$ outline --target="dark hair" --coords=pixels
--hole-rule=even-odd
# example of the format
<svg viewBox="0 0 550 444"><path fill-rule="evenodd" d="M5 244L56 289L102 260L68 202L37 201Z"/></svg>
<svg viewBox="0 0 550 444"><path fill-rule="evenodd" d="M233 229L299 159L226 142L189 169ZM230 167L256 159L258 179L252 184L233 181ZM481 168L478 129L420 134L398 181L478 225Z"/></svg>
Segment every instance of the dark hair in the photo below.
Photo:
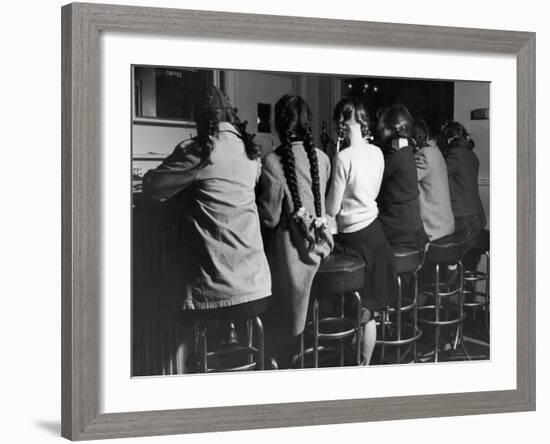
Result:
<svg viewBox="0 0 550 444"><path fill-rule="evenodd" d="M198 167L201 168L211 163L210 158L213 147L213 139L218 131L219 124L222 122L227 122L234 126L239 133L243 141L247 157L252 160L259 158L261 153L260 149L253 141L253 136L245 131L246 123L242 124L237 114L237 109L232 106L228 98L222 91L215 87L211 86L206 89L198 103L193 107L193 117L197 126L197 134L196 139L201 147L201 160Z"/></svg>
<svg viewBox="0 0 550 444"><path fill-rule="evenodd" d="M338 124L338 135L339 139L343 140L345 136L345 121L353 120L360 124L362 136L365 138L370 135L369 128L369 117L364 105L361 101L354 97L347 97L340 100L335 107L333 117L333 121Z"/></svg>
<svg viewBox="0 0 550 444"><path fill-rule="evenodd" d="M471 139L469 134L461 123L454 121L446 121L442 127L440 133L436 138L437 145L445 155L449 150L458 146L466 144L470 150L473 150L475 146L475 142Z"/></svg>
<svg viewBox="0 0 550 444"><path fill-rule="evenodd" d="M411 136L415 143L417 149L419 149L428 146L429 135L429 131L427 123L422 119L415 119L411 131Z"/></svg>
<svg viewBox="0 0 550 444"><path fill-rule="evenodd" d="M401 104L395 104L378 112L378 122L377 131L383 145L387 146L394 140L400 138L407 138L412 144L412 135L413 119L407 108Z"/></svg>
<svg viewBox="0 0 550 444"><path fill-rule="evenodd" d="M281 145L276 151L281 158L285 178L291 194L294 212L298 211L302 206L298 185L295 164L295 159L291 144L293 140L302 140L309 160L316 217L322 217L322 206L318 160L311 129L311 113L308 105L301 97L293 95L285 95L275 104L275 127L281 141Z"/></svg>

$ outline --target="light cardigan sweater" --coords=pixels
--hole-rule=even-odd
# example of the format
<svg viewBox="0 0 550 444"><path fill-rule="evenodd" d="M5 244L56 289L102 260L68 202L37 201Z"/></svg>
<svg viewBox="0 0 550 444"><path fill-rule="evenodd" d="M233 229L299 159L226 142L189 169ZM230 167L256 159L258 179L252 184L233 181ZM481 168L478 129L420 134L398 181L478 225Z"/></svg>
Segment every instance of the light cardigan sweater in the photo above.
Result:
<svg viewBox="0 0 550 444"><path fill-rule="evenodd" d="M261 162L247 158L244 144L239 132L229 123L221 122L213 139L213 147L210 157L211 163L199 169L201 148L195 139L181 142L157 169L150 170L143 178L143 193L154 199L163 201L172 198L185 208L185 215L182 219L182 274L187 287L183 292L183 309L213 309L246 303L271 295L271 278L260 232L260 224L255 197L255 187L261 171Z"/></svg>
<svg viewBox="0 0 550 444"><path fill-rule="evenodd" d="M335 217L338 231L342 233L356 232L370 225L376 218L378 214L378 207L376 201L382 181L384 169L384 158L380 149L376 146L365 142L353 145L337 153L334 159L332 178L326 206L328 215Z"/></svg>
<svg viewBox="0 0 550 444"><path fill-rule="evenodd" d="M435 146L429 145L418 150L415 155L420 195L420 205L421 215L425 231L431 241L435 240L450 234L454 232L454 220L450 197L448 176L446 163L439 149Z"/></svg>

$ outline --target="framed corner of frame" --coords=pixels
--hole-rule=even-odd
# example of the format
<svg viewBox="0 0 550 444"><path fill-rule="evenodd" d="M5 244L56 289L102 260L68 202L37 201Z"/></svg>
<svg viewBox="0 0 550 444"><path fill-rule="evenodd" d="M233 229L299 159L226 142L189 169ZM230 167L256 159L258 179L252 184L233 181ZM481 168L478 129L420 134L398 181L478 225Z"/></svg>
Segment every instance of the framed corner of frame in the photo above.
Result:
<svg viewBox="0 0 550 444"><path fill-rule="evenodd" d="M535 33L524 32L98 4L74 3L62 7L62 435L71 440L82 440L316 425L524 411L535 410ZM366 109L374 134L382 109L396 99L407 105L414 117L421 116L435 134L447 120L460 120L475 141L480 179L475 182L491 228L491 264L487 256L485 274L491 273L491 291L499 294L489 313L489 300L479 303L477 287L473 287L475 310L462 307L468 275L461 281L459 297L450 304L462 315L457 325L436 319L450 338L448 362L422 362L409 342L399 343L381 357L383 322L400 323L394 311L375 313L378 335L371 366L360 365L359 324L354 324L355 339L336 336L336 364L323 366L321 362L287 370L252 371L261 367L251 322L231 333L247 340L248 360L243 372L200 373L209 366L209 350L195 369L196 329L178 317L180 291L174 298L175 281L203 257L174 267L179 247L187 232L174 234L182 214L168 205L150 202L143 196L149 170L158 169L175 147L192 146L200 137L200 124L195 124L199 89L213 88L229 100L266 158L281 145L277 115L280 96L291 95L305 97L311 111L311 139L331 157L338 155L338 122L333 121L333 110L341 97L355 97ZM479 381L452 385L448 382L462 375L481 374ZM506 162L489 154L497 144L510 152ZM211 260L222 268L231 262L231 254L222 252ZM434 323L429 320L423 328L426 348ZM311 346L328 350L330 334ZM392 381L418 380L418 385L394 385ZM211 174L202 166L192 180ZM516 254L512 257L501 249L506 243ZM515 127L516 139L501 138ZM452 354L462 340L464 353ZM510 217L509 195L517 217ZM329 310L339 303L328 303L319 310ZM441 344L435 338L435 361ZM272 273L273 286L282 278ZM239 275L230 282L239 286ZM204 397L206 385L212 394Z"/></svg>

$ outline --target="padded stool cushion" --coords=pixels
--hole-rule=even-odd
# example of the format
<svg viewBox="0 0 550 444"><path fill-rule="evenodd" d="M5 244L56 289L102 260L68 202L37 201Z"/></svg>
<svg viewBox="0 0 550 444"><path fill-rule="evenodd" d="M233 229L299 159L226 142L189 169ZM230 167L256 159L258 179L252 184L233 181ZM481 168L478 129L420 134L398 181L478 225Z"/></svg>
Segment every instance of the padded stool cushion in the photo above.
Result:
<svg viewBox="0 0 550 444"><path fill-rule="evenodd" d="M394 269L396 273L411 273L416 271L421 264L422 260L423 252L422 250L414 250L392 247L392 264Z"/></svg>
<svg viewBox="0 0 550 444"><path fill-rule="evenodd" d="M195 321L206 321L229 320L229 321L244 320L252 318L265 312L268 308L271 297L264 298L245 303L235 305L231 306L212 309L192 310L183 310L182 312L184 320Z"/></svg>
<svg viewBox="0 0 550 444"><path fill-rule="evenodd" d="M346 292L359 290L365 286L365 264L362 259L354 256L338 253L334 253L325 259L320 265L314 279L311 294L315 296Z"/></svg>
<svg viewBox="0 0 550 444"><path fill-rule="evenodd" d="M434 263L445 264L454 264L461 260L464 254L465 242L462 238L456 235L451 235L430 243L427 254L427 260Z"/></svg>

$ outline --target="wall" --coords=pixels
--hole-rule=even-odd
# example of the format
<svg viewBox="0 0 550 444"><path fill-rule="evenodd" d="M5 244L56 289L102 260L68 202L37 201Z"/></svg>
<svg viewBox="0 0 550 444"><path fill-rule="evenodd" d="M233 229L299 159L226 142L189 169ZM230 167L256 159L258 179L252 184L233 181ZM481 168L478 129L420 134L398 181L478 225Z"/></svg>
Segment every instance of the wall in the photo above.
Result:
<svg viewBox="0 0 550 444"><path fill-rule="evenodd" d="M480 162L479 180L480 190L480 194L488 220L490 217L490 120L471 120L470 112L475 109L480 108L490 108L490 84L483 82L461 81L455 81L454 106L454 119L463 124L470 134L476 145L475 150Z"/></svg>
<svg viewBox="0 0 550 444"><path fill-rule="evenodd" d="M274 108L275 104L280 97L285 94L292 94L296 89L298 80L296 76L283 73L266 73L250 71L227 71L226 83L227 93L232 101L234 106L238 108L241 121L248 121L247 130L251 133L256 134L255 141L261 146L263 155L275 149L279 142L276 134L274 122ZM257 109L258 103L263 103L271 105L271 112L270 116L271 128L271 133L259 133L257 130Z"/></svg>
<svg viewBox="0 0 550 444"><path fill-rule="evenodd" d="M261 147L264 155L271 151L279 145L279 139L276 133L274 121L274 108L277 101L285 94L299 94L306 100L312 110L312 130L315 142L318 143L321 130L321 120L329 121L332 107L330 100L330 79L327 86L327 79L318 76L308 75L246 71L227 71L226 78L226 91L234 106L238 108L241 121L248 121L247 130L255 135L255 140ZM137 160L133 161L133 167L141 168L143 172L159 164L158 157L165 157L180 141L194 136L196 132L193 127L150 125L137 123L132 125L133 147L133 157L155 156L156 160ZM270 117L271 133L259 133L257 126L257 103L271 104L271 113ZM150 106L149 102L144 96L144 106Z"/></svg>
<svg viewBox="0 0 550 444"><path fill-rule="evenodd" d="M59 444L68 442L59 436L60 406L60 229L61 225L60 200L60 7L68 0L30 0L25 2L7 2L3 8L3 25L0 29L3 65L7 68L0 71L0 83L4 85L0 110L4 154L1 180L3 211L0 220L1 269L0 292L3 297L3 319L0 325L3 355L0 369L2 428L3 442L14 444L26 443ZM537 327L537 411L533 412L319 426L177 436L151 437L113 441L128 444L211 443L238 444L326 443L362 442L471 444L486 442L519 443L530 439L539 443L547 435L550 401L550 356L547 351L549 335L545 319L550 310L550 300L546 296L545 279L538 282ZM350 19L532 31L537 31L537 78L550 78L550 57L543 57L550 52L550 32L546 3L533 0L523 0L520 7L502 7L499 3L464 0L451 12L438 0L419 0L412 9L408 0L395 0L390 7L373 7L373 3L358 1L346 5L336 2L317 2L313 9L310 2L287 0L264 2L241 0L101 0L101 3L120 3L138 5ZM544 147L537 153L539 173L538 225L543 228L550 222L547 196L543 192L550 188L550 177L543 169L550 161L550 153ZM537 234L539 277L543 274L546 263L543 256L550 246L550 233L542 228ZM541 99L550 95L549 82L539 81L537 91ZM538 137L541 141L546 132L544 113L539 113ZM48 111L35 116L29 115L30 103ZM32 85L32 89L23 95L18 85ZM376 383L366 378L365 384ZM498 296L493 302L498 307Z"/></svg>

